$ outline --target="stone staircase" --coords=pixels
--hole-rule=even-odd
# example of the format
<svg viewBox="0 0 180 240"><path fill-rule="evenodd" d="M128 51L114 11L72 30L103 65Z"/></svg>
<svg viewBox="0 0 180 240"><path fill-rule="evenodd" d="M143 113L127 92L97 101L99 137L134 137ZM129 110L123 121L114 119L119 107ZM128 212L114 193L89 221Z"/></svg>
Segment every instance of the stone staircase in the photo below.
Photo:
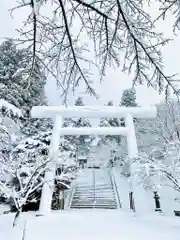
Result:
<svg viewBox="0 0 180 240"><path fill-rule="evenodd" d="M80 209L84 208L115 209L119 206L117 206L116 194L111 175L108 169L85 169L85 170L81 172L77 180L72 199L70 206L70 208L76 208Z"/></svg>

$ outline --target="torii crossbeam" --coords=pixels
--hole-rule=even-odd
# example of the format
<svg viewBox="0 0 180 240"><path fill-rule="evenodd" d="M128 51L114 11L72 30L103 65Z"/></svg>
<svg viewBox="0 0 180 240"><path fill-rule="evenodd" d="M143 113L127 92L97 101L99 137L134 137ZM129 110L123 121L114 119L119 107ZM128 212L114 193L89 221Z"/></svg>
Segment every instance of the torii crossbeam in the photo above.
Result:
<svg viewBox="0 0 180 240"><path fill-rule="evenodd" d="M57 155L59 150L60 136L67 135L122 135L127 137L127 144L128 154L131 158L136 156L138 152L136 137L134 126L133 118L155 118L157 114L156 107L129 107L101 106L73 106L69 107L59 106L34 106L31 111L31 116L34 118L52 118L54 121L52 136L49 154L49 157L51 160L49 164L49 170L45 174L45 181L43 186L39 210L42 215L49 213L51 209L51 205L53 190L53 184L55 175ZM125 127L97 127L89 128L85 127L80 128L62 127L64 117L75 117L98 118L125 118ZM132 180L130 192L132 197L132 188L133 182Z"/></svg>

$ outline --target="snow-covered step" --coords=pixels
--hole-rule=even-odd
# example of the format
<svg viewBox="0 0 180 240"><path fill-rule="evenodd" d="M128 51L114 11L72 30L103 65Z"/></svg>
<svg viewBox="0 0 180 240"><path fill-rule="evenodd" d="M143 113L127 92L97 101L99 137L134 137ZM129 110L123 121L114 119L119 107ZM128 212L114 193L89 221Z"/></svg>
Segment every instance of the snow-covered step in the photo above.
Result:
<svg viewBox="0 0 180 240"><path fill-rule="evenodd" d="M87 206L91 206L93 208L100 207L104 208L102 207L107 208L109 207L110 208L117 208L117 205L115 204L106 204L102 203L104 204L100 204L94 203L96 204L92 203L78 203L80 204L76 203L74 204L73 205L73 209L75 207L82 206L80 207Z"/></svg>
<svg viewBox="0 0 180 240"><path fill-rule="evenodd" d="M90 202L103 203L101 202L106 203L112 203L112 202L116 203L116 202L113 198L112 200L108 199L95 199L95 201L92 197L92 199L73 199L72 203L75 202L80 202L78 203L83 202Z"/></svg>
<svg viewBox="0 0 180 240"><path fill-rule="evenodd" d="M110 188L106 189L102 188L103 189L96 189L94 190L98 193L99 192L111 193L112 192L113 194L114 191ZM76 190L76 193L80 194L78 193L83 194L87 194L88 192L92 193L95 191L91 189L89 190L84 191Z"/></svg>
<svg viewBox="0 0 180 240"><path fill-rule="evenodd" d="M112 206L117 207L117 204L114 202L91 202L93 201L89 202L88 201L86 202L80 201L82 202L75 202L71 203L73 204L73 206L81 205L81 206L85 205L100 206Z"/></svg>
<svg viewBox="0 0 180 240"><path fill-rule="evenodd" d="M109 209L113 208L116 209L117 207L117 205L110 204L112 205L108 204L110 205L100 204L87 204L83 203L85 204L75 204L74 203L73 208L76 207L82 207L80 208L84 207L88 207L87 206L92 208L96 208L98 207L101 208L99 207L104 208L111 208Z"/></svg>
<svg viewBox="0 0 180 240"><path fill-rule="evenodd" d="M102 169L104 170L99 169L93 170L95 169L86 169L80 173L78 178L76 182L76 186L71 203L70 208L98 208L111 209L115 209L117 208L116 193L112 182L111 177L107 169Z"/></svg>
<svg viewBox="0 0 180 240"><path fill-rule="evenodd" d="M105 199L103 198L108 199L113 199L114 197L114 195L106 195L102 194L100 195L96 194L96 199L98 195L99 200L100 199L102 198ZM75 195L74 194L73 199L78 198L76 199L85 198L94 198L94 196L92 195Z"/></svg>
<svg viewBox="0 0 180 240"><path fill-rule="evenodd" d="M113 203L101 203L87 202L74 202L72 203L73 205L73 209L75 205L76 206L85 206L90 205L88 206L93 206L93 208L96 208L96 206L103 206L107 208L108 207L112 208L111 207L117 208L117 204L112 202Z"/></svg>
<svg viewBox="0 0 180 240"><path fill-rule="evenodd" d="M101 205L91 205L87 204L89 205L74 205L73 208L76 209L81 209L86 208L93 209L91 208L102 209L117 209L117 206L109 205L110 206L104 205L99 206Z"/></svg>
<svg viewBox="0 0 180 240"><path fill-rule="evenodd" d="M101 198L106 198L113 199L114 197L113 193L112 195L106 194L102 193L104 194L96 194L98 193L95 194L96 198L98 197L99 198L103 197ZM84 195L77 194L72 197L74 198L86 198L91 197L89 198L94 198L94 196L95 195L91 194Z"/></svg>

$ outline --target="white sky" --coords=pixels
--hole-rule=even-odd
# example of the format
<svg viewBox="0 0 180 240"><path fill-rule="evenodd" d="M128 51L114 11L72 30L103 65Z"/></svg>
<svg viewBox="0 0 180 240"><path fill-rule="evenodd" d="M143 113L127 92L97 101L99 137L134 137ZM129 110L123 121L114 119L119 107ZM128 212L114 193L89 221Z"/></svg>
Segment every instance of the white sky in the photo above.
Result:
<svg viewBox="0 0 180 240"><path fill-rule="evenodd" d="M131 78L124 74L120 70L109 69L103 83L99 83L98 79L94 79L94 85L98 94L101 97L97 100L83 93L83 88L81 87L78 92L76 92L75 96L69 96L69 103L71 104L74 100L80 93L84 98L84 103L91 105L98 105L107 103L108 100L113 100L115 104L119 104L121 96L123 89L130 88L131 86ZM169 74L176 73L180 72L180 53L180 35L180 31L178 37L175 37L172 32L172 27L173 21L170 17L165 21L159 23L157 27L166 34L166 36L175 38L175 40L163 49L165 67L166 65L165 71ZM14 18L12 19L8 11L12 6L13 3L15 3L15 0L1 0L0 7L1 28L0 31L0 38L13 36L17 35L16 29L20 26L23 19L26 15L26 12L22 11L21 10L21 14L13 13ZM140 86L136 88L137 94L137 100L140 105L149 105L154 104L162 100L164 97L159 95L155 90L149 89L145 86ZM46 88L46 92L49 100L50 105L60 105L61 103L58 91L56 87L56 82L49 78ZM153 15L156 9L152 9Z"/></svg>

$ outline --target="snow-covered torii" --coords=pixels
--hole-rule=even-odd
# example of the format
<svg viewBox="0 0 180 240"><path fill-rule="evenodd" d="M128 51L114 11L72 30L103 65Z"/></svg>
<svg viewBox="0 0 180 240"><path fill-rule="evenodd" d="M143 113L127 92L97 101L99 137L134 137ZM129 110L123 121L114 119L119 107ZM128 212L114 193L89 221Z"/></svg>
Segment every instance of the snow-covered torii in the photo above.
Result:
<svg viewBox="0 0 180 240"><path fill-rule="evenodd" d="M127 145L128 153L129 157L135 157L138 152L136 137L134 126L133 118L155 118L157 114L156 107L128 107L102 106L72 106L68 107L62 106L34 106L31 111L31 116L34 118L52 118L54 121L52 136L49 154L49 159L51 159L48 170L45 174L45 182L43 186L41 198L39 212L43 215L50 212L51 208L51 204L53 191L53 184L55 176L56 164L59 148L60 136L67 135L122 135L127 137ZM67 127L63 128L63 117L67 118L74 117L99 118L125 118L125 127L83 127L79 128Z"/></svg>

